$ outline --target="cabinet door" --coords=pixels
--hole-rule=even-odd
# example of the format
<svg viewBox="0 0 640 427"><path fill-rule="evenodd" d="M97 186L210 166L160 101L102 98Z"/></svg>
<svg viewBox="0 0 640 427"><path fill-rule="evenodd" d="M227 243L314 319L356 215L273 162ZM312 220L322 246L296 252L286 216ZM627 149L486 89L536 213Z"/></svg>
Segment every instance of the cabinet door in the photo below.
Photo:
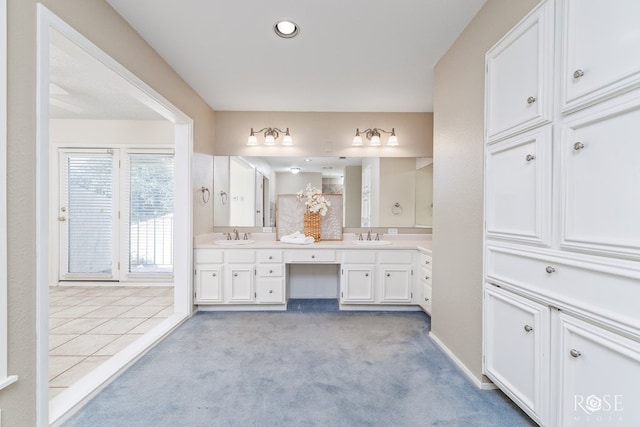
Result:
<svg viewBox="0 0 640 427"><path fill-rule="evenodd" d="M349 266L345 265L342 269L342 282L341 303L370 303L374 301L374 267L370 265L358 266L351 265Z"/></svg>
<svg viewBox="0 0 640 427"><path fill-rule="evenodd" d="M227 278L226 282L228 289L226 302L233 303L246 303L253 302L254 298L254 291L253 287L254 279L254 269L253 265L227 265Z"/></svg>
<svg viewBox="0 0 640 427"><path fill-rule="evenodd" d="M637 28L640 15L640 2L636 0L616 0L612 2L599 0L562 0L562 37L563 41L562 86L563 111L572 110L619 92L631 86L637 86L640 82L640 33Z"/></svg>
<svg viewBox="0 0 640 427"><path fill-rule="evenodd" d="M501 238L537 244L550 245L551 199L551 124L542 128L522 134L487 147L486 164L485 201L486 233L488 238Z"/></svg>
<svg viewBox="0 0 640 427"><path fill-rule="evenodd" d="M198 265L196 271L196 294L195 303L219 303L223 302L222 282L222 267L218 265Z"/></svg>
<svg viewBox="0 0 640 427"><path fill-rule="evenodd" d="M395 266L391 265L385 265L380 268L380 295L379 302L388 303L408 303L412 301L412 270L410 266L402 265Z"/></svg>
<svg viewBox="0 0 640 427"><path fill-rule="evenodd" d="M256 280L256 303L263 304L280 304L284 303L285 287L285 281L284 277L261 277Z"/></svg>
<svg viewBox="0 0 640 427"><path fill-rule="evenodd" d="M529 415L542 425L546 425L548 410L549 372L549 311L547 307L526 299L494 286L486 285L484 296L484 369L486 374Z"/></svg>
<svg viewBox="0 0 640 427"><path fill-rule="evenodd" d="M637 162L640 157L640 146L635 137L640 133L640 95L629 100L625 97L599 104L603 109L594 107L575 114L564 123L561 143L563 215L561 241L563 248L590 251L609 256L640 257L640 167Z"/></svg>
<svg viewBox="0 0 640 427"><path fill-rule="evenodd" d="M629 340L598 327L579 320L565 314L559 314L559 351L557 363L559 370L557 377L560 383L558 416L557 425L566 426L581 426L593 424L635 426L640 425L640 352L640 343Z"/></svg>
<svg viewBox="0 0 640 427"><path fill-rule="evenodd" d="M551 120L552 94L553 10L551 2L545 2L537 8L486 54L486 124L487 140L493 141L522 130L528 129Z"/></svg>

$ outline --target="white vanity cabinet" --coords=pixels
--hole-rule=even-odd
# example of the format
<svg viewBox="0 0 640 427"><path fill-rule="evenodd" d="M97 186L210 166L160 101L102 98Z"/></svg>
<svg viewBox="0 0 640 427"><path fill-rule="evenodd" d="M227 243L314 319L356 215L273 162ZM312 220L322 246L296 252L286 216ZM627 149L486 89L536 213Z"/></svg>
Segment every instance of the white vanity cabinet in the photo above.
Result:
<svg viewBox="0 0 640 427"><path fill-rule="evenodd" d="M588 104L618 93L622 90L640 84L640 33L638 29L638 18L640 14L640 3L636 0L617 0L613 2L590 0L561 0L562 69L560 82L562 86L562 107L564 111L574 110Z"/></svg>
<svg viewBox="0 0 640 427"><path fill-rule="evenodd" d="M282 250L259 250L257 253L258 262L256 266L256 274L255 293L256 303L263 304L284 304L286 295L285 290L285 265L283 261L283 254Z"/></svg>
<svg viewBox="0 0 640 427"><path fill-rule="evenodd" d="M524 130L551 121L552 116L553 28L553 4L542 4L520 25L509 33L502 41L486 54L486 80L487 90L493 96L486 98L486 137L493 142L515 132Z"/></svg>
<svg viewBox="0 0 640 427"><path fill-rule="evenodd" d="M413 282L414 252L397 250L391 251L386 250L384 251L378 251L378 287L379 293L377 301L381 303L405 304L413 302Z"/></svg>
<svg viewBox="0 0 640 427"><path fill-rule="evenodd" d="M226 262L225 269L225 302L232 304L237 303L245 304L254 302L255 293L254 291L255 263L255 251L251 250L227 250L225 253Z"/></svg>
<svg viewBox="0 0 640 427"><path fill-rule="evenodd" d="M606 425L615 425L636 426L640 420L640 386L640 343L610 332L605 329L560 312L554 319L558 333L558 344L556 358L557 369L553 376L559 380L558 398L553 400L558 402L559 409L555 426L581 426L599 421Z"/></svg>
<svg viewBox="0 0 640 427"><path fill-rule="evenodd" d="M343 251L342 258L340 285L341 304L370 304L375 302L375 273L377 257L377 251L371 250L350 250Z"/></svg>
<svg viewBox="0 0 640 427"><path fill-rule="evenodd" d="M416 294L416 298L420 306L427 314L431 315L432 295L432 257L424 252L420 252L418 258L419 258L418 267L418 278L419 276L418 288Z"/></svg>
<svg viewBox="0 0 640 427"><path fill-rule="evenodd" d="M195 297L194 299L196 304L203 304L220 303L224 302L223 283L223 252L216 250L203 250L195 250L195 260L196 266L194 270L195 276Z"/></svg>
<svg viewBox="0 0 640 427"><path fill-rule="evenodd" d="M484 309L486 314L484 318L484 366L485 374L498 385L530 416L542 425L546 425L548 413L549 377L549 358L550 316L548 307L494 286L486 286L484 293Z"/></svg>

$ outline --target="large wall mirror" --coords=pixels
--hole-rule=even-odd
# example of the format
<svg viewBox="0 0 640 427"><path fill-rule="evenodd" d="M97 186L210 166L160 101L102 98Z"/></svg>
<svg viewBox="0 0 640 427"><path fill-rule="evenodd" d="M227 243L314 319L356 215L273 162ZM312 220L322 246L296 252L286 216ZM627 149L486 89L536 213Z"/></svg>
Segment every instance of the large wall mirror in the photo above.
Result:
<svg viewBox="0 0 640 427"><path fill-rule="evenodd" d="M267 157L214 156L214 182L212 198L214 205L214 226L233 226L274 227L277 194L295 194L310 184L328 194L343 194L343 227L432 227L433 162L431 158L397 157Z"/></svg>

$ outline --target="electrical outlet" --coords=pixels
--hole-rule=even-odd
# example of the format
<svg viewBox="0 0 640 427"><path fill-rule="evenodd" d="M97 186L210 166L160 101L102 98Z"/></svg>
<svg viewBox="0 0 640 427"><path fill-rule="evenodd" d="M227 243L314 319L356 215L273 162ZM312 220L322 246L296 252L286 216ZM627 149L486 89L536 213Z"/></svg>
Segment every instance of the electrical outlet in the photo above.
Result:
<svg viewBox="0 0 640 427"><path fill-rule="evenodd" d="M262 230L263 233L272 233L272 227L263 227Z"/></svg>
<svg viewBox="0 0 640 427"><path fill-rule="evenodd" d="M397 235L398 233L398 229L396 228L390 228L389 227L387 235L388 234L389 235Z"/></svg>

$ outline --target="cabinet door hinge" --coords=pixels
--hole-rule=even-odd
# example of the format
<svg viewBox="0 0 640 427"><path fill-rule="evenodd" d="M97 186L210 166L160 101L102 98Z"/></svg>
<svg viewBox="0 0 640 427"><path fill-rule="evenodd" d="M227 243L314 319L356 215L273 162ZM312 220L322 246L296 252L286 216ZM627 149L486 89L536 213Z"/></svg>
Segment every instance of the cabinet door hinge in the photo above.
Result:
<svg viewBox="0 0 640 427"><path fill-rule="evenodd" d="M344 275L344 269L341 269L341 275Z"/></svg>
<svg viewBox="0 0 640 427"><path fill-rule="evenodd" d="M120 270L120 262L117 262L117 269Z"/></svg>
<svg viewBox="0 0 640 427"><path fill-rule="evenodd" d="M197 275L197 269L194 269L194 276Z"/></svg>
<svg viewBox="0 0 640 427"><path fill-rule="evenodd" d="M344 298L344 292L341 292L341 297Z"/></svg>
<svg viewBox="0 0 640 427"><path fill-rule="evenodd" d="M411 276L415 275L414 274L414 272L412 268L411 270Z"/></svg>
<svg viewBox="0 0 640 427"><path fill-rule="evenodd" d="M254 292L254 298L257 298L257 292Z"/></svg>
<svg viewBox="0 0 640 427"><path fill-rule="evenodd" d="M413 299L413 292L411 292L411 299Z"/></svg>

